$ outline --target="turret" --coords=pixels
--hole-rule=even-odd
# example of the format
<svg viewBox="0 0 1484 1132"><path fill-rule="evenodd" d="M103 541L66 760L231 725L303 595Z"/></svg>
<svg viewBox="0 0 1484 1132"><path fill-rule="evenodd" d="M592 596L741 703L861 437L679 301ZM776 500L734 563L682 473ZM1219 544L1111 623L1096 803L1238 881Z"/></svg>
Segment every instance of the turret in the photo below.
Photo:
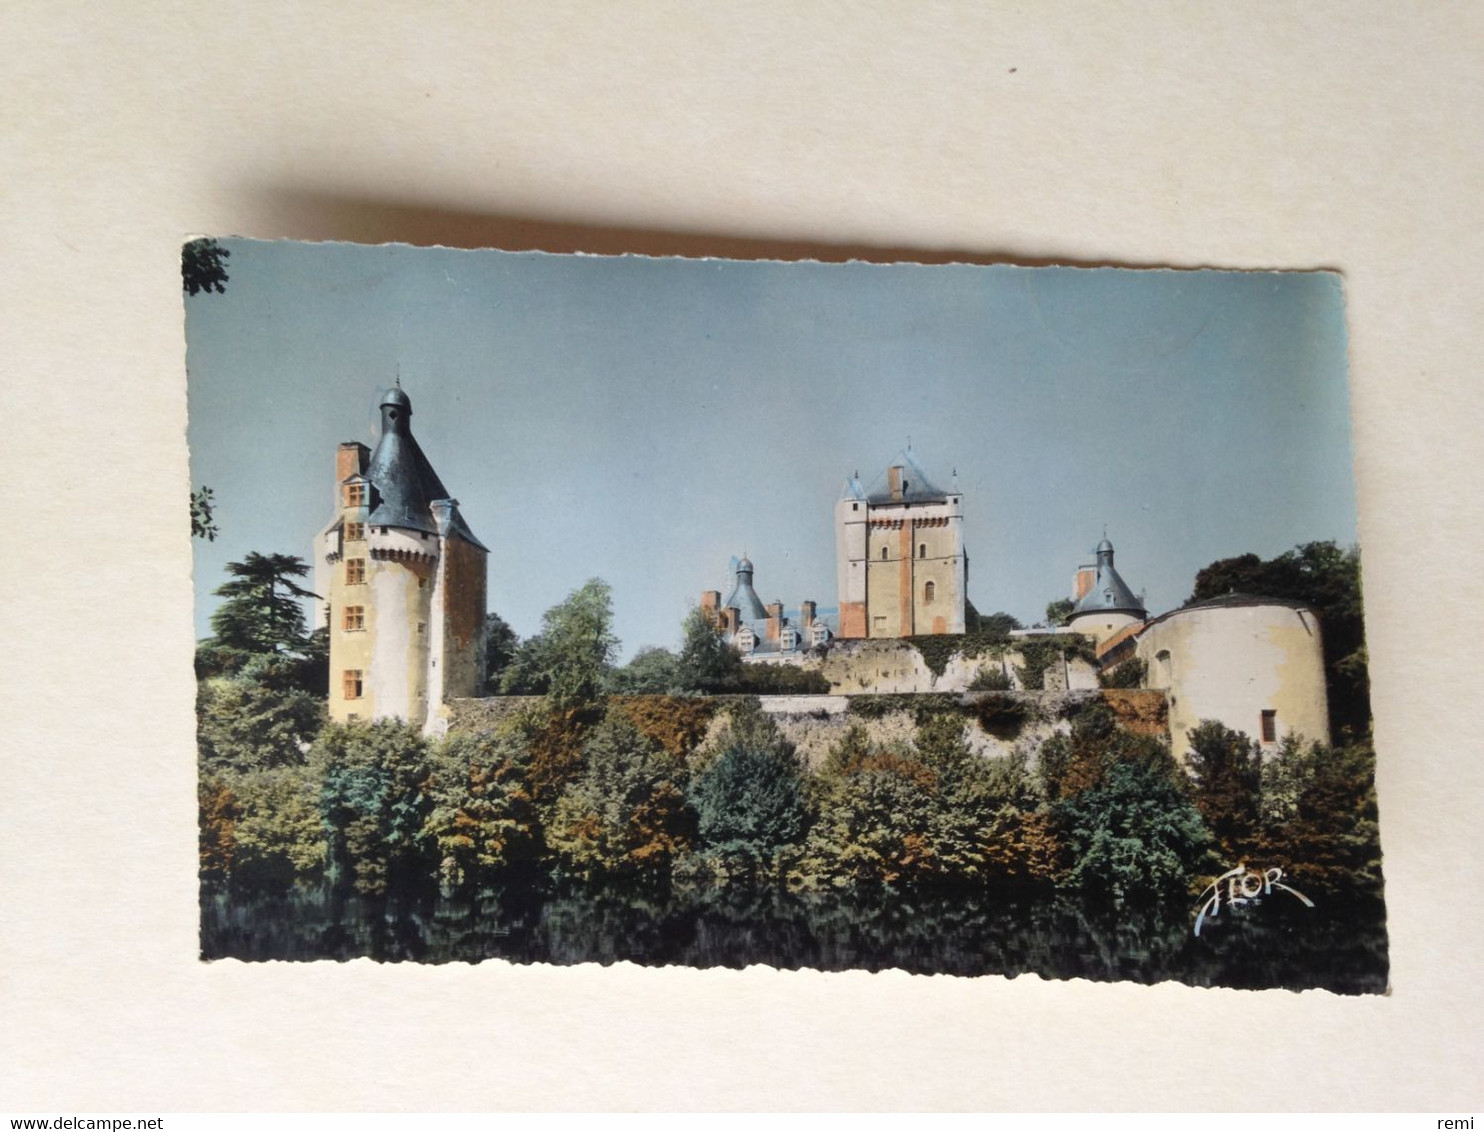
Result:
<svg viewBox="0 0 1484 1132"><path fill-rule="evenodd" d="M380 400L381 436L368 458L364 445L343 443L336 454L338 512L321 534L316 562L323 562L330 608L331 717L338 721L395 717L430 728L437 723L446 697L475 695L481 688L487 550L475 537L411 432L411 398L399 387L387 390Z"/></svg>

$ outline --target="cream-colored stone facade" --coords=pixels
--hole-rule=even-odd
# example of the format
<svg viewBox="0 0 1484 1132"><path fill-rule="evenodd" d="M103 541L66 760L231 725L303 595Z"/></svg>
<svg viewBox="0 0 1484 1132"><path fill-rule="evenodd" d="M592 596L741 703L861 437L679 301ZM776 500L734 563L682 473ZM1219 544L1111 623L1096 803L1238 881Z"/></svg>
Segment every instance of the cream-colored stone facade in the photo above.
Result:
<svg viewBox="0 0 1484 1132"><path fill-rule="evenodd" d="M444 701L482 692L487 550L475 540L411 436L409 400L397 389L383 400L383 438L374 454L356 442L341 445L337 454L336 513L318 537L314 556L321 623L328 623L330 650L329 713L336 722L397 718L430 729L440 726Z"/></svg>
<svg viewBox="0 0 1484 1132"><path fill-rule="evenodd" d="M837 580L839 599L838 636L845 639L910 637L917 635L960 634L965 631L968 559L964 549L962 496L955 490L944 492L935 488L907 453L886 471L882 489L868 492L853 477L836 506Z"/></svg>
<svg viewBox="0 0 1484 1132"><path fill-rule="evenodd" d="M1295 604L1256 598L1228 598L1177 610L1151 621L1137 637L1136 655L1146 663L1146 687L1166 691L1169 698L1172 750L1181 759L1189 750L1188 732L1204 720L1215 720L1260 742L1266 751L1273 751L1290 735L1328 744L1330 738L1321 628L1313 611Z"/></svg>

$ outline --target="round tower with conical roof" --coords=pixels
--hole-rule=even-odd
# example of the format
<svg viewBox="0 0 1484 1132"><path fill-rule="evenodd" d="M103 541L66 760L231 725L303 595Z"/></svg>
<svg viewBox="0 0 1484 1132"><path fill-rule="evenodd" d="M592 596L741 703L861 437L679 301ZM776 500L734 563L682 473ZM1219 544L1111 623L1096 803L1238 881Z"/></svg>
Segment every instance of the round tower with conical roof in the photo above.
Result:
<svg viewBox="0 0 1484 1132"><path fill-rule="evenodd" d="M487 548L473 535L412 433L412 400L399 386L385 392L380 401L380 438L373 452L356 442L342 444L337 454L335 514L317 538L316 556L318 592L327 598L331 673L329 703L330 717L340 722L396 717L430 730L438 728L448 698L477 695L482 689Z"/></svg>
<svg viewBox="0 0 1484 1132"><path fill-rule="evenodd" d="M1067 623L1070 628L1093 638L1096 646L1100 648L1133 625L1142 625L1148 615L1141 601L1135 597L1114 566L1114 547L1105 534L1095 549L1095 564L1079 568L1077 576L1075 602Z"/></svg>

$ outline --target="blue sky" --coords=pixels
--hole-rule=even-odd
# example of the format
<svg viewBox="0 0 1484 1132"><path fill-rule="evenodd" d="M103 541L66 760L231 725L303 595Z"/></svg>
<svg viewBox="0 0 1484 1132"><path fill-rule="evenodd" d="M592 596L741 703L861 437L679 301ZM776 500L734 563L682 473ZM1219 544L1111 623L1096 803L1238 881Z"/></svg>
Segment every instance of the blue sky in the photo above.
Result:
<svg viewBox="0 0 1484 1132"><path fill-rule="evenodd" d="M869 482L907 442L930 474L945 484L955 468L964 499L971 598L982 612L1005 609L1030 624L1060 595L1107 527L1122 575L1155 613L1183 602L1201 565L1249 550L1268 557L1306 540L1356 541L1342 286L1333 274L715 261L229 240L227 293L186 297L192 482L215 490L220 538L196 544L197 634L205 636L225 564L255 550L309 556L311 539L332 513L335 445L349 439L374 445L379 394L399 376L414 405L413 431L476 534L489 546L489 602L523 637L538 630L542 612L594 575L610 582L625 657L642 645L675 645L681 620L702 589L727 589L729 558L748 552L761 598L836 605L832 509L846 477L856 470Z"/></svg>

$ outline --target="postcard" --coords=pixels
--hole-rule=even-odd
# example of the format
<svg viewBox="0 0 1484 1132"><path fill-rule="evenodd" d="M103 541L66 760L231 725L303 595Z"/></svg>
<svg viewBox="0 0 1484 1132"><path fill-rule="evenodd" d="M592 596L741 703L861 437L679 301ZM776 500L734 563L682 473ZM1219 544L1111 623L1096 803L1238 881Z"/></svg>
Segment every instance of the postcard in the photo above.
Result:
<svg viewBox="0 0 1484 1132"><path fill-rule="evenodd" d="M215 239L184 248L196 598L201 958L606 963L1075 978L1365 994L1386 991L1388 963L1350 436L1343 286L1332 273L661 259Z"/></svg>

